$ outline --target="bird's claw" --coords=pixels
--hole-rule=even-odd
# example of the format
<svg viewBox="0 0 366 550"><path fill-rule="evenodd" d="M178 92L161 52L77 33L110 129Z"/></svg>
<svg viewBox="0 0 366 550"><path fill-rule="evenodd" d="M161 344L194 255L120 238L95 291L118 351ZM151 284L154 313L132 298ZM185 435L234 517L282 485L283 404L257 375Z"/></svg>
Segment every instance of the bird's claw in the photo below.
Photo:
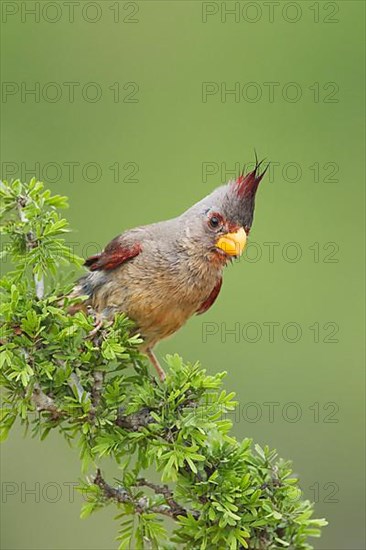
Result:
<svg viewBox="0 0 366 550"><path fill-rule="evenodd" d="M87 338L91 339L92 338L96 335L103 325L103 319L101 319L97 321L93 329L88 333Z"/></svg>
<svg viewBox="0 0 366 550"><path fill-rule="evenodd" d="M102 327L104 323L105 319L102 314L95 312L89 305L88 308L88 313L94 317L94 328L88 333L87 338L91 339L92 338L97 334Z"/></svg>

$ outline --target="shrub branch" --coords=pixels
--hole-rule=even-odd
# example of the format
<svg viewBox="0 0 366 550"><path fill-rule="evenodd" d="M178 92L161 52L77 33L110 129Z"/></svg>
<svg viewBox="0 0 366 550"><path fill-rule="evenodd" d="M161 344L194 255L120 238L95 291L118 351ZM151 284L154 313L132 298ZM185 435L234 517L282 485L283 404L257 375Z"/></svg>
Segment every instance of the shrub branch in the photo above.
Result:
<svg viewBox="0 0 366 550"><path fill-rule="evenodd" d="M223 389L224 372L211 376L198 364L187 364L177 355L167 356L167 379L160 384L150 375L145 359L139 352L140 339L132 322L123 315L117 315L112 323L101 325L92 310L83 311L82 298L71 298L72 283L60 282L64 265L68 274L72 264L79 267L81 262L67 247L62 234L68 231L68 223L58 212L68 204L65 197L53 196L35 178L27 185L18 181L0 183L1 227L7 243L1 254L14 267L1 280L0 384L4 401L0 410L0 437L5 440L17 419L36 436L43 439L56 428L67 441L78 446L83 477L80 487L86 498L81 515L85 517L108 504L118 507L119 537L120 550L128 548L170 550L176 545L184 550L238 550L242 548L273 550L290 547L295 550L310 550L309 536L318 536L325 521L312 518L313 504L303 499L297 479L293 476L290 463L279 458L276 451L254 444L248 439L239 442L233 435L230 416L235 410L234 394ZM116 468L117 486L112 486L102 477L101 464L106 456ZM169 524L169 535L162 522L163 515ZM86 474L97 471L91 480Z"/></svg>

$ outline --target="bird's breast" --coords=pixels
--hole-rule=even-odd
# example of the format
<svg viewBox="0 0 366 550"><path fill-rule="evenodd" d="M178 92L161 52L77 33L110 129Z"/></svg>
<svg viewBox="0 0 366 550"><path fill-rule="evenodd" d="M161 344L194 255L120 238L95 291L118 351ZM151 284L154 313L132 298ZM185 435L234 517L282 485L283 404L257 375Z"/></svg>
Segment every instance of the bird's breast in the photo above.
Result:
<svg viewBox="0 0 366 550"><path fill-rule="evenodd" d="M163 261L159 258L144 258L142 254L131 262L112 272L104 283L96 291L94 295L94 308L112 313L123 312L136 322L139 331L146 341L147 345L151 345L175 332L196 312L212 291L221 275L221 271L216 267L212 268L208 263L203 262L201 266L196 262Z"/></svg>

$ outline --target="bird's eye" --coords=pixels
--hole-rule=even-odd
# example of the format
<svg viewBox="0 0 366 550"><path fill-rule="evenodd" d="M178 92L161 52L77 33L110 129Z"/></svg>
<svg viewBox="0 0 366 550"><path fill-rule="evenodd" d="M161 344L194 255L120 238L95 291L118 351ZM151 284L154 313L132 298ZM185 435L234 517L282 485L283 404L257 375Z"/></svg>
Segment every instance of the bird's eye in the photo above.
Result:
<svg viewBox="0 0 366 550"><path fill-rule="evenodd" d="M222 222L221 218L217 215L212 215L209 220L209 224L211 228L216 229L221 226Z"/></svg>

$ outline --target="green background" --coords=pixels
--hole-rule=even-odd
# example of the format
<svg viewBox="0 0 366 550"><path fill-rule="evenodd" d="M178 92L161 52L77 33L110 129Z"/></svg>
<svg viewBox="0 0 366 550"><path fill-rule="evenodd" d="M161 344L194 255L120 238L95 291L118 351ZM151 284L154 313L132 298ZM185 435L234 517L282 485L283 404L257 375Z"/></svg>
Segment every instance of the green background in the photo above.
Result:
<svg viewBox="0 0 366 550"><path fill-rule="evenodd" d="M97 13L92 6L83 14L77 6L73 24L63 3L58 1L61 17L51 5L37 23L33 15L21 13L21 3L10 2L20 10L2 21L2 80L14 86L41 87L39 102L18 92L2 99L2 176L28 179L34 171L55 191L70 196L69 218L75 232L70 238L79 254L89 255L124 229L177 215L222 182L221 163L230 171L238 164L254 161L254 149L276 163L258 191L256 217L247 257L226 270L223 289L214 307L205 316L193 318L177 335L159 345L158 356L177 351L187 360L199 360L211 372L227 370L226 388L237 392L240 414L233 418L235 434L276 448L282 457L292 458L306 496L316 501L316 516L328 518L329 524L315 548L333 550L364 549L363 524L363 336L363 190L364 186L363 95L364 2L334 2L280 2L271 23L265 2L238 2L240 14L226 16L220 2L206 7L194 1L119 3L120 22L113 21L117 2L98 2L100 21L88 22ZM1 536L3 549L113 549L116 530L112 507L85 521L79 520L80 496L69 499L67 482L76 482L80 474L77 454L55 433L42 443L24 438L19 428L2 447L2 487ZM103 92L99 102L83 100L81 90L88 82L96 82ZM98 181L92 183L93 169L83 178L82 167L91 162L98 163L103 173ZM215 82L219 91L202 101L203 82ZM63 92L59 101L51 102L55 90L43 86L56 81ZM126 95L133 90L129 82L138 83L137 102L126 102ZM80 82L70 103L64 82ZM206 178L202 171L204 161L221 168ZM138 164L137 181L123 181L131 171L130 162ZM236 85L242 93L240 98L219 93ZM117 103L109 86L119 82L121 99ZM272 343L268 336L268 322L278 323ZM66 162L79 162L71 182ZM110 166L120 163L120 180L115 182ZM274 98L269 97L267 82L276 82ZM291 102L295 88L289 82L295 82L302 98ZM40 484L40 501L28 491ZM219 10L202 22L204 9ZM8 483L17 483L18 494L10 495L3 490L16 487ZM302 336L294 343L295 324L299 324ZM295 248L287 243L295 243L302 257L293 262ZM319 343L314 336L314 323L319 323ZM268 243L276 243L272 262ZM225 334L236 327L240 334ZM269 403L276 403L272 418ZM254 102L254 92L263 94ZM226 2L227 10L236 3ZM205 331L216 332L204 338Z"/></svg>

